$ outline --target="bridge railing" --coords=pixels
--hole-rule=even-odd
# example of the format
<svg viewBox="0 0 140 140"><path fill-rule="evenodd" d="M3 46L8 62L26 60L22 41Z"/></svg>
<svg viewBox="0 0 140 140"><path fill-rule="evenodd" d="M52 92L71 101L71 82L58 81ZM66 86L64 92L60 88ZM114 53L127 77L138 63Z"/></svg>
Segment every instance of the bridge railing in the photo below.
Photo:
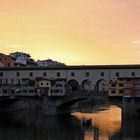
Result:
<svg viewBox="0 0 140 140"><path fill-rule="evenodd" d="M74 92L69 92L64 96L61 98L62 99L58 101L58 105L60 105L66 102L76 99L85 98L89 98L87 96L89 96L89 92L88 95L85 94L87 93L84 92L76 91Z"/></svg>
<svg viewBox="0 0 140 140"><path fill-rule="evenodd" d="M106 93L101 93L100 91L100 93L96 91L75 91L73 92L69 92L64 96L61 98L62 99L55 102L59 105L57 106L60 106L64 104L64 103L71 102L71 101L74 102L75 100L90 99L91 98L92 100L92 98L101 100L100 99L106 100L107 98L108 100L108 94Z"/></svg>

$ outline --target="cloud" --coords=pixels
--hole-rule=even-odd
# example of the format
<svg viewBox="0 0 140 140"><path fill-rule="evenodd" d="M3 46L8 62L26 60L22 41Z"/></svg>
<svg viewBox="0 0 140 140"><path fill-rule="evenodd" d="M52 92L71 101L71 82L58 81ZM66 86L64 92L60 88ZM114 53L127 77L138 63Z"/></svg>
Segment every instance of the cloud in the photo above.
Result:
<svg viewBox="0 0 140 140"><path fill-rule="evenodd" d="M9 44L5 46L8 48L23 48L24 46L23 45L13 44Z"/></svg>
<svg viewBox="0 0 140 140"><path fill-rule="evenodd" d="M132 41L132 44L135 45L140 45L140 40L135 40L137 41Z"/></svg>

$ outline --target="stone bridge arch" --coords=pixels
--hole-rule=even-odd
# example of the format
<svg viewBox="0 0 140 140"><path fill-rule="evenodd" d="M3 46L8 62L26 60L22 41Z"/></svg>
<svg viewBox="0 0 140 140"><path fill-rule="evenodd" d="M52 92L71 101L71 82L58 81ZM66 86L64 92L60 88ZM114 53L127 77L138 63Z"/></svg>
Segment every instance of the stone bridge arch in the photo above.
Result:
<svg viewBox="0 0 140 140"><path fill-rule="evenodd" d="M92 89L91 86L91 81L88 79L86 79L82 81L81 84L81 90L83 91L87 91Z"/></svg>
<svg viewBox="0 0 140 140"><path fill-rule="evenodd" d="M123 107L123 97L109 97L109 105L113 105L119 107L122 111Z"/></svg>
<svg viewBox="0 0 140 140"><path fill-rule="evenodd" d="M79 82L78 81L74 79L70 79L67 83L67 91L70 92L75 92L79 90Z"/></svg>
<svg viewBox="0 0 140 140"><path fill-rule="evenodd" d="M105 79L101 79L97 81L96 86L96 90L99 92L107 92L108 90L108 83Z"/></svg>

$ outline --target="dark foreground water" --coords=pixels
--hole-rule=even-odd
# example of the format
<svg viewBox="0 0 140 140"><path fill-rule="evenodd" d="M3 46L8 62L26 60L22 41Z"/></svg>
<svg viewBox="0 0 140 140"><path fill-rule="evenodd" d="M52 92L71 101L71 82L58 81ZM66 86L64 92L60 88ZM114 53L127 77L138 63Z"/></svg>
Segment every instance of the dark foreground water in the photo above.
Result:
<svg viewBox="0 0 140 140"><path fill-rule="evenodd" d="M114 106L110 106L107 110L100 111L92 113L84 113L76 112L66 116L51 116L43 117L36 112L26 111L19 112L6 114L0 114L0 140L140 140L140 120L138 119L121 119L121 110L118 108ZM92 126L88 128L82 128L80 124L80 120L84 118L91 118L92 120Z"/></svg>

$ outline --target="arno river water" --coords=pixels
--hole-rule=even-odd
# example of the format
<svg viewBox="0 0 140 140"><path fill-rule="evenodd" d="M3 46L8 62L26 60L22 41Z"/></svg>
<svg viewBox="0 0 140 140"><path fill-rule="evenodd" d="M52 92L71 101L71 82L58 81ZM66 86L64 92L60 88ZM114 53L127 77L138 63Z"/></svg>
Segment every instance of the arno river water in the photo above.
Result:
<svg viewBox="0 0 140 140"><path fill-rule="evenodd" d="M27 111L4 114L2 113L0 116L0 140L140 140L140 120L135 118L123 119L122 120L121 113L121 109L115 106L109 106L109 107L104 110L105 109L100 109L100 111L96 110L91 113L79 112L75 112L70 115L60 116L46 116L38 115L38 110L34 113L30 112L32 111ZM87 128L82 128L80 124L80 120L84 118L91 118L92 120L92 126Z"/></svg>

